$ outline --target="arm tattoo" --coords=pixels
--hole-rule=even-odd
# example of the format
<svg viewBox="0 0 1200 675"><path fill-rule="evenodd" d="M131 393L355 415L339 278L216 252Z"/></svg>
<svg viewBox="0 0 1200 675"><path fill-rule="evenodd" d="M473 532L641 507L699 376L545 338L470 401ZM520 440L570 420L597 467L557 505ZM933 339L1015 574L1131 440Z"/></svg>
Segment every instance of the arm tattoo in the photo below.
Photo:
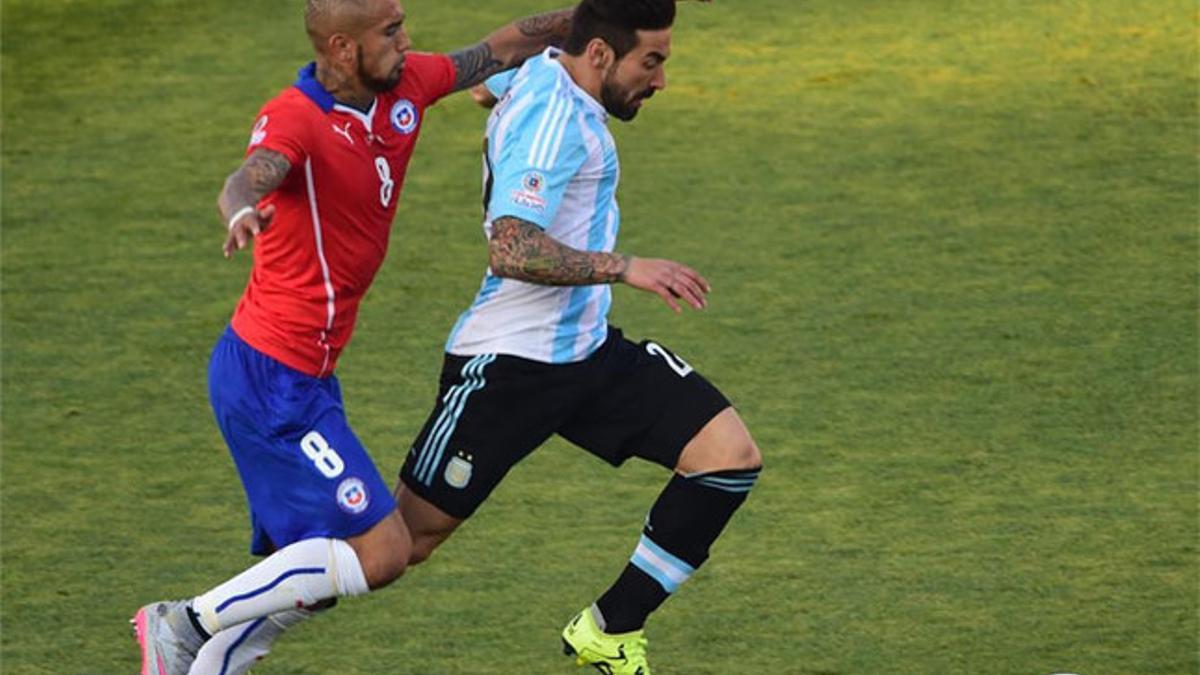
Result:
<svg viewBox="0 0 1200 675"><path fill-rule="evenodd" d="M259 149L254 152L243 165L242 170L248 178L249 186L260 199L280 185L291 168L291 164L283 154L271 150Z"/></svg>
<svg viewBox="0 0 1200 675"><path fill-rule="evenodd" d="M527 58L542 51L548 45L558 46L564 43L569 34L573 8L529 17L502 27L474 46L455 51L449 55L456 68L455 91L469 88L481 82L494 73L520 65Z"/></svg>
<svg viewBox="0 0 1200 675"><path fill-rule="evenodd" d="M532 223L513 217L502 217L493 222L489 248L491 269L495 275L544 285L572 286L620 282L629 264L628 256L612 253L579 251L555 240Z"/></svg>
<svg viewBox="0 0 1200 675"><path fill-rule="evenodd" d="M502 70L504 64L493 56L491 45L485 40L471 47L462 49L454 52L449 55L455 65L456 75L454 90L462 90L473 86L483 81L493 74Z"/></svg>
<svg viewBox="0 0 1200 675"><path fill-rule="evenodd" d="M552 46L560 46L569 34L573 10L563 10L561 11L533 16L521 20L516 24L522 35Z"/></svg>
<svg viewBox="0 0 1200 675"><path fill-rule="evenodd" d="M233 174L229 176L218 199L218 205L223 218L228 219L231 215L244 206L257 204L261 199L280 185L286 177L291 167L289 160L281 153L261 148L254 151Z"/></svg>

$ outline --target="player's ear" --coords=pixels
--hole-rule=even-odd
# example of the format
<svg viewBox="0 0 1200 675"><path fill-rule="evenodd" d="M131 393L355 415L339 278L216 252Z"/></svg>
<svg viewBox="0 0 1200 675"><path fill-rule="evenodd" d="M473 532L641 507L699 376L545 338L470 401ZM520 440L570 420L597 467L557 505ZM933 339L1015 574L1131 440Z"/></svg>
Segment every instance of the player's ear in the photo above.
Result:
<svg viewBox="0 0 1200 675"><path fill-rule="evenodd" d="M590 40L587 45L585 51L590 65L595 68L601 70L607 70L615 60L615 53L611 46L601 38L597 37Z"/></svg>
<svg viewBox="0 0 1200 675"><path fill-rule="evenodd" d="M352 65L357 53L354 42L348 38L345 34L339 33L335 33L327 38L326 46L331 57L336 61Z"/></svg>

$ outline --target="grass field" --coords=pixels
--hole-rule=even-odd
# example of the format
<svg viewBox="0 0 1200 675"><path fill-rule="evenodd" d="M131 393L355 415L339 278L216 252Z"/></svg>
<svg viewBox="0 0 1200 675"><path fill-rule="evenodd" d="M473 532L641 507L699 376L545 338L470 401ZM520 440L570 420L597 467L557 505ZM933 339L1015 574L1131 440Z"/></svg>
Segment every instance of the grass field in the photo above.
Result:
<svg viewBox="0 0 1200 675"><path fill-rule="evenodd" d="M1199 672L1198 337L1197 5L1186 0L808 0L721 1L681 6L667 88L632 125L614 127L622 153L623 251L686 260L713 282L710 310L675 317L654 298L619 288L613 320L635 338L653 337L676 349L734 398L764 451L767 471L709 562L650 622L651 655L657 675L816 673L1182 674ZM242 489L209 412L204 381L207 356L246 281L249 256L224 261L214 201L224 177L236 167L257 109L309 59L297 0L2 0L2 455L0 459L0 669L5 673L133 673L139 663L124 622L145 601L193 595L250 564ZM354 600L289 636L256 673L556 674L574 670L556 648L560 624L607 586L633 549L643 514L667 477L648 465L613 470L558 440L518 467L479 514L429 562L380 595ZM392 246L340 369L351 420L387 477L393 475L433 400L444 335L476 289L486 258L478 219L480 111L461 96L431 110L402 201ZM446 51L472 42L506 19L556 6L541 0L458 3L408 0L412 35L421 48Z"/></svg>

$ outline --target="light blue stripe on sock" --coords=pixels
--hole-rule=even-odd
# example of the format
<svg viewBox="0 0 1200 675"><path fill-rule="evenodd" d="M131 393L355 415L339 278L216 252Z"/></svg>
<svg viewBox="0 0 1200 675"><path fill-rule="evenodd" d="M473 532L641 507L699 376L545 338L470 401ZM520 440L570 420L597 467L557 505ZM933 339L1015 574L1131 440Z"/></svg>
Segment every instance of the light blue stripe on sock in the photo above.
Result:
<svg viewBox="0 0 1200 675"><path fill-rule="evenodd" d="M760 470L751 470L737 473L730 472L694 473L685 475L685 478L703 486L734 493L742 493L749 492L757 480Z"/></svg>
<svg viewBox="0 0 1200 675"><path fill-rule="evenodd" d="M694 568L687 563L662 548L643 534L631 559L631 563L656 580L668 593L672 593L695 572Z"/></svg>
<svg viewBox="0 0 1200 675"><path fill-rule="evenodd" d="M643 534L639 542L661 559L666 562L684 576L691 576L696 570L686 562L662 548L653 541Z"/></svg>
<svg viewBox="0 0 1200 675"><path fill-rule="evenodd" d="M631 559L631 563L653 578L662 586L667 593L673 593L678 589L679 584L668 576L653 564L635 552Z"/></svg>
<svg viewBox="0 0 1200 675"><path fill-rule="evenodd" d="M733 486L710 483L703 481L698 481L698 484L711 488L731 493L747 493L752 490L753 486L752 485L738 486Z"/></svg>

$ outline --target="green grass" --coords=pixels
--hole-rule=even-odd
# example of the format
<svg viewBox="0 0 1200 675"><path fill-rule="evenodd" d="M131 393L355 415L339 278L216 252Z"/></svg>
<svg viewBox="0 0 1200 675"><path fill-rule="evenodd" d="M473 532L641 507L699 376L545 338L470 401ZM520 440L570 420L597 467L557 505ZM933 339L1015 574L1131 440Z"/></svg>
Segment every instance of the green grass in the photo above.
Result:
<svg viewBox="0 0 1200 675"><path fill-rule="evenodd" d="M1185 0L717 2L682 5L667 89L629 126L614 125L623 158L623 251L681 259L703 271L715 287L707 313L673 316L654 298L618 288L614 321L633 336L661 339L706 373L736 401L767 457L763 479L708 563L649 627L656 674L1078 673L1082 675L1199 672L1197 238L1197 10ZM250 564L242 491L207 407L204 378L207 355L245 283L249 257L223 261L214 200L223 178L237 165L256 111L308 57L297 3L170 0L3 0L2 44L2 451L0 458L0 669L11 674L135 672L138 663L124 621L144 601L197 593ZM289 636L256 673L571 673L556 651L559 626L606 587L633 548L642 516L666 477L653 467L628 465L617 472L556 440L518 467L479 513L429 562L380 595L352 601ZM389 259L364 304L358 332L339 369L352 421L387 477L393 475L432 402L444 335L475 291L485 260L477 207L482 113L460 96L431 112L404 194ZM555 6L546 2L455 3L408 1L416 44L443 51L469 43L506 19Z"/></svg>

